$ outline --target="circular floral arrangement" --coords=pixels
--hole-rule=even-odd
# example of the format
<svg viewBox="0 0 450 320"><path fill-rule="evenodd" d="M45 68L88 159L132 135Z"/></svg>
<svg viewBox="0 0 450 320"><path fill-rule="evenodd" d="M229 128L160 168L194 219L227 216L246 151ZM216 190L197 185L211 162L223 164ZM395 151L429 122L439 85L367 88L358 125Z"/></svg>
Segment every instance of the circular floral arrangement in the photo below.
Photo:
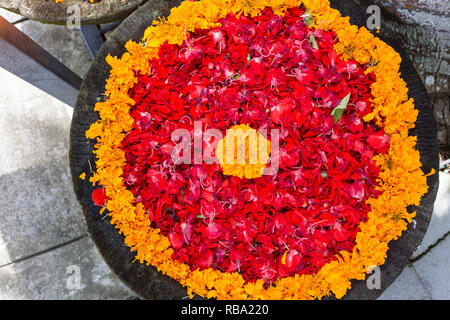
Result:
<svg viewBox="0 0 450 320"><path fill-rule="evenodd" d="M363 279L370 268L384 263L389 242L399 237L415 214L405 210L410 205L418 205L427 188L418 153L415 149L416 138L408 135L418 115L398 71L401 59L395 51L364 28L353 26L325 1L231 0L202 0L197 2L185 2L146 30L142 43L127 42L127 52L119 59L108 55L107 62L113 67L106 85L107 100L96 104L100 117L85 134L87 138L96 139L97 170L89 180L95 185L102 185L91 194L94 202L110 212L111 221L120 231L140 262L150 264L187 287L189 294L222 299L315 299L332 293L338 298L344 297L352 279ZM174 162L174 154L181 151L173 133L182 130L193 143L179 154L184 157L194 153L194 164ZM232 150L231 155L245 161L225 161L230 155L225 148L237 138L245 142ZM258 150L257 162L248 162L251 146ZM211 128L221 136L205 135ZM211 161L196 161L200 150L200 158L208 157ZM276 170L266 175L266 170L275 166ZM250 142L253 133L258 143Z"/></svg>

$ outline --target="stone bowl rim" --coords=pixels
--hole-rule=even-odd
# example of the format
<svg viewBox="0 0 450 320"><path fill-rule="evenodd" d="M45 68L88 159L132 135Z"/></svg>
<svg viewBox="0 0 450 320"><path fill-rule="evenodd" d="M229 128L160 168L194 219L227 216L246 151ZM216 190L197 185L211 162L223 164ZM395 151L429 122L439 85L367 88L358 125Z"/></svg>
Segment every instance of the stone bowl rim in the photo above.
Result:
<svg viewBox="0 0 450 320"><path fill-rule="evenodd" d="M122 0L103 0L97 3L93 3L83 0L66 0L61 3L57 3L53 0L48 0L42 10L31 10L33 5L37 4L42 0L0 0L0 7L12 12L23 16L29 19L48 24L65 25L69 16L67 12L68 8L73 5L79 5L81 12L80 22L82 25L93 24L101 24L108 23L120 20L126 17L148 0L131 0L125 7ZM53 16L49 16L47 11L54 11L59 14ZM100 14L101 10L105 12Z"/></svg>

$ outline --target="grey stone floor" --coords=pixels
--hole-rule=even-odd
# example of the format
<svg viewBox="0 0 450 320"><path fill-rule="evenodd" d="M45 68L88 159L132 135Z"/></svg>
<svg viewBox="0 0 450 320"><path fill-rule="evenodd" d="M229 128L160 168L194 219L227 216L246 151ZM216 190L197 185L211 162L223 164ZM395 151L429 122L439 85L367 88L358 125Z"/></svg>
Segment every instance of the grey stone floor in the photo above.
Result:
<svg viewBox="0 0 450 320"><path fill-rule="evenodd" d="M76 94L48 72L18 54L12 54L0 41L0 56L8 56L11 66L20 66L19 77L0 67L0 218L0 299L127 299L135 297L106 266L87 234L80 207L73 193L68 166L68 140L72 108L47 92L64 92L66 100L74 101ZM450 299L450 176L442 173L438 198L430 227L421 246L414 255L410 263L401 275L382 295L380 299ZM79 30L70 30L64 27L45 25L31 21L24 21L15 25L82 77L87 72L91 59ZM47 90L39 89L25 81L21 73L32 74ZM12 22L18 21L21 17L0 9L0 14Z"/></svg>

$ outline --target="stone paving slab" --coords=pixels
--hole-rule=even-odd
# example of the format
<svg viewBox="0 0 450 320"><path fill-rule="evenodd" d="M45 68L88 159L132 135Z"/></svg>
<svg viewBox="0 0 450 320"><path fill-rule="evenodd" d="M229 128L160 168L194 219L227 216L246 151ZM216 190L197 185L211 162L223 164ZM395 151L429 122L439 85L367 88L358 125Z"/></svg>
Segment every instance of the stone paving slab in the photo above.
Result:
<svg viewBox="0 0 450 320"><path fill-rule="evenodd" d="M69 173L63 166L67 161L62 161L58 163L52 163L48 162L29 168L16 171L10 174L0 176L0 181L3 191L0 195L0 215L2 219L0 226L0 266L73 239L86 234L86 228L82 215L71 189Z"/></svg>
<svg viewBox="0 0 450 320"><path fill-rule="evenodd" d="M86 229L79 205L73 192L68 164L69 132L72 112L72 108L21 79L0 68L0 107L0 216L2 220L0 224L0 266L86 234ZM32 68L28 70L35 72L36 77L42 76L43 80L54 85L61 81L44 72L39 73L40 68ZM19 61L11 60L12 64ZM26 62L21 62L26 68Z"/></svg>
<svg viewBox="0 0 450 320"><path fill-rule="evenodd" d="M7 42L0 39L0 67L2 70L2 79L6 85L8 82L8 78L13 79L9 86L4 85L1 90L4 95L0 98L9 104L23 104L32 105L33 101L29 98L45 97L45 93L50 94L50 97L54 97L70 106L74 106L78 94L78 90L62 80L33 60L29 58ZM18 77L28 83L33 85L31 93L26 92L27 86L22 87L20 86L15 87L18 81L14 77ZM42 91L37 92L34 88L38 88ZM9 74L3 71L7 71L11 74Z"/></svg>
<svg viewBox="0 0 450 320"><path fill-rule="evenodd" d="M56 94L61 100L74 102L77 92L34 62L9 47L2 41L0 48L3 63L7 61L9 70L15 73L18 77L0 68L1 83L6 85L0 86L0 104L2 108L0 115L0 197L0 216L2 220L0 227L0 266L86 234L86 229L80 206L74 197L68 163L69 132L72 112L70 107L45 92ZM89 66L91 58L79 30L70 30L64 27L44 25L34 21L26 21L15 25L20 29L77 73L82 76ZM17 21L20 16L1 9L0 14L10 21ZM46 91L40 90L29 83L33 83Z"/></svg>
<svg viewBox="0 0 450 320"><path fill-rule="evenodd" d="M91 56L85 43L82 35L80 29L70 29L65 26L50 25L31 20L27 20L14 25L20 30L38 44L47 50L51 54L66 65L70 69L81 77L86 73L92 60ZM0 16L12 23L19 21L23 16L14 13L0 8Z"/></svg>
<svg viewBox="0 0 450 320"><path fill-rule="evenodd" d="M9 11L5 9L0 8L0 15L8 21L12 23L14 23L20 20L24 17L20 15L13 12Z"/></svg>
<svg viewBox="0 0 450 320"><path fill-rule="evenodd" d="M74 196L68 164L68 145L72 108L45 92L0 67L0 104L2 108L0 115L0 216L3 220L0 224L0 299L125 299L135 297L109 269L86 234L86 228L81 209ZM88 52L75 48L83 48L84 42L79 31L71 31L57 26L46 26L30 21L18 26L80 75L88 68L90 57ZM16 54L0 42L0 51L17 75L41 86L47 91L56 93L69 90L57 78L37 65ZM60 46L66 46L65 54L60 52ZM79 270L81 282L77 282L76 275ZM81 236L80 240L72 242Z"/></svg>
<svg viewBox="0 0 450 320"><path fill-rule="evenodd" d="M92 58L85 43L80 30L76 29L71 30L65 26L49 25L43 24L32 20L28 20L16 25L16 27L45 49L74 72L83 78L89 67L92 60Z"/></svg>
<svg viewBox="0 0 450 320"><path fill-rule="evenodd" d="M377 300L427 300L431 299L430 295L414 268L409 264L400 275L383 293Z"/></svg>
<svg viewBox="0 0 450 320"><path fill-rule="evenodd" d="M414 268L430 293L432 299L441 299L450 300L450 236L447 236L425 254L413 263Z"/></svg>
<svg viewBox="0 0 450 320"><path fill-rule="evenodd" d="M8 265L0 268L0 299L119 299L126 299L133 298L134 294L120 282L118 278L111 272L100 256L91 240L87 236L79 240L62 247L26 260Z"/></svg>
<svg viewBox="0 0 450 320"><path fill-rule="evenodd" d="M427 231L421 245L413 254L413 258L415 258L422 254L431 246L438 242L443 237L450 232L450 174L440 172L439 177L440 183L432 217Z"/></svg>

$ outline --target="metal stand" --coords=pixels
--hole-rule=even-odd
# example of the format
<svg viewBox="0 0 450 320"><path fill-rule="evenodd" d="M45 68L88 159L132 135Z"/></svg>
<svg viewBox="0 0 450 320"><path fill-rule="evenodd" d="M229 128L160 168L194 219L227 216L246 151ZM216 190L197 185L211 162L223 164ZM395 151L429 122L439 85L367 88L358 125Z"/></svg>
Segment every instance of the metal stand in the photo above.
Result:
<svg viewBox="0 0 450 320"><path fill-rule="evenodd" d="M74 88L78 90L82 84L82 79L63 64L57 59L40 46L30 38L23 33L12 24L2 17L0 15L0 38L8 43L31 59L38 63ZM3 61L0 55L0 66L7 70L8 70L7 61Z"/></svg>
<svg viewBox="0 0 450 320"><path fill-rule="evenodd" d="M100 48L103 44L105 42L106 38L105 34L110 31L116 28L122 21L117 21L119 22L115 22L103 25L87 25L81 26L81 31L93 59L97 54Z"/></svg>
<svg viewBox="0 0 450 320"><path fill-rule="evenodd" d="M43 48L5 19L0 16L0 67L10 72L53 96L58 99L71 106L75 103L77 94L82 82L81 78ZM102 25L86 25L81 27L81 32L93 59L96 55L106 39L105 33L115 29L120 23L120 21ZM54 84L56 80L51 83L46 79L37 78L35 73L46 72L50 72L48 76L53 78L52 74L64 82L56 88ZM17 64L11 61L18 58L21 62Z"/></svg>

